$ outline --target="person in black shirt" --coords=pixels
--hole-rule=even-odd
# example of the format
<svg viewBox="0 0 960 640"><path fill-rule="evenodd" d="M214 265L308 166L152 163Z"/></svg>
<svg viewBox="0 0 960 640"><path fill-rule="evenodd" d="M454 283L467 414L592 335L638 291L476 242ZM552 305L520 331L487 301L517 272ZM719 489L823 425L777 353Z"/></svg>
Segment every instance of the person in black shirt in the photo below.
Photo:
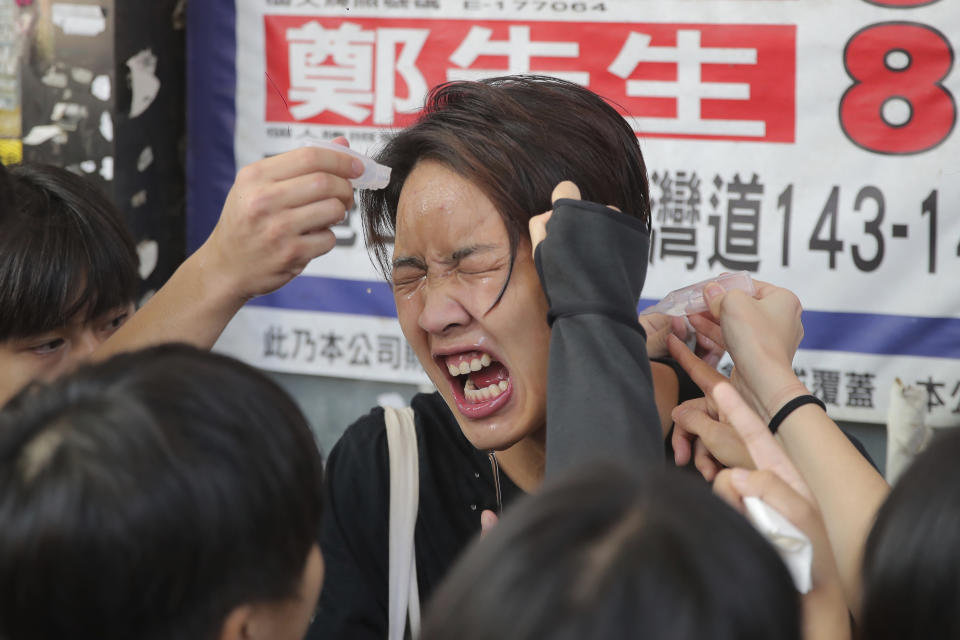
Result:
<svg viewBox="0 0 960 640"><path fill-rule="evenodd" d="M309 426L293 399L261 372L232 358L173 343L119 355L97 365L88 365L51 383L33 382L0 410L0 619L0 638L24 640L96 639L109 640L301 640L309 623L325 572L316 537L322 515L322 459Z"/></svg>
<svg viewBox="0 0 960 640"><path fill-rule="evenodd" d="M420 598L425 603L467 542L479 532L481 511L502 509L523 493L537 489L544 475L607 455L640 469L663 464L663 436L678 398L679 381L671 365L648 362L644 335L635 314L648 256L650 206L645 167L634 132L617 112L592 92L564 81L529 76L442 85L433 91L418 122L392 139L376 160L394 168L387 190L362 193L366 237L393 285L401 328L439 392L413 398L419 452L420 496L414 542ZM328 577L310 638L385 638L387 614L389 462L383 412L378 408L350 427L330 454L326 471L326 511L320 535ZM554 186L573 179L581 193L561 190L547 232L535 261L527 228L532 217L550 209Z"/></svg>

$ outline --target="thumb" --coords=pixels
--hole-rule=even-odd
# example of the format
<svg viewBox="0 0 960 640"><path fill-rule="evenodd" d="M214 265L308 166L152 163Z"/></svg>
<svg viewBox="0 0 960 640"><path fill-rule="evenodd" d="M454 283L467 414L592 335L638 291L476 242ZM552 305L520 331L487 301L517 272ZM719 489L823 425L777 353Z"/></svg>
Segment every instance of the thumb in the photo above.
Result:
<svg viewBox="0 0 960 640"><path fill-rule="evenodd" d="M720 312L725 292L724 288L718 282L709 282L704 288L703 294L712 315L719 320L720 316Z"/></svg>
<svg viewBox="0 0 960 640"><path fill-rule="evenodd" d="M532 249L534 252L540 243L546 236L546 224L552 215L552 211L547 212L531 217L528 224L530 235Z"/></svg>
<svg viewBox="0 0 960 640"><path fill-rule="evenodd" d="M499 518L492 510L483 510L480 517L481 529L481 536L485 536L487 534L497 525Z"/></svg>
<svg viewBox="0 0 960 640"><path fill-rule="evenodd" d="M564 198L577 200L581 199L581 194L579 188L571 181L563 181L558 184L553 191L551 197L551 202Z"/></svg>

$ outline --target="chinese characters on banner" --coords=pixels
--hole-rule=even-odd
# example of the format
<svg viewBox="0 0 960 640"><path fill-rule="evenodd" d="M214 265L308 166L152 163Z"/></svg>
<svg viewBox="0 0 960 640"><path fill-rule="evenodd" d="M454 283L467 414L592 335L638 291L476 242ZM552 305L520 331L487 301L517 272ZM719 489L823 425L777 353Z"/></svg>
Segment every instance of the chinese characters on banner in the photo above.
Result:
<svg viewBox="0 0 960 640"><path fill-rule="evenodd" d="M473 80L500 75L528 73L551 76L584 85L625 109L635 130L646 135L791 143L794 139L795 27L788 25L629 24L530 22L515 24L494 21L365 19L320 19L302 16L265 16L266 69L270 79L264 78L267 121L346 126L402 127L412 122L429 88L445 81Z"/></svg>
<svg viewBox="0 0 960 640"><path fill-rule="evenodd" d="M960 289L952 276L960 267L960 145L955 129L960 78L954 59L960 17L947 0L820 3L702 0L692 3L646 0L591 2L503 0L236 0L235 111L227 117L234 140L233 167L319 139L343 135L360 151L376 151L393 132L413 122L427 92L438 83L520 73L549 75L580 84L611 100L636 131L649 171L653 232L643 307L671 290L724 271L741 270L796 291L805 305L805 338L794 364L800 377L838 419L884 422L889 385L897 378L926 390L931 425L960 424ZM219 347L267 369L408 382L426 381L395 322L391 291L373 267L363 245L359 213L355 208L336 230L338 247L280 292L252 301L226 331Z"/></svg>

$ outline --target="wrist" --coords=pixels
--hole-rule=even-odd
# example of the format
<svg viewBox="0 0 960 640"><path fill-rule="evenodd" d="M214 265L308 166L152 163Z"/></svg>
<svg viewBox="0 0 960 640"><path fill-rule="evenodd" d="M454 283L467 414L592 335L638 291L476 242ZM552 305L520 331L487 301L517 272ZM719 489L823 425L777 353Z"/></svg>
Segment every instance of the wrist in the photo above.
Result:
<svg viewBox="0 0 960 640"><path fill-rule="evenodd" d="M207 242L185 260L174 275L192 283L197 301L205 307L222 310L222 313L235 314L251 296L245 296L240 282L236 278L234 269L229 268L216 249Z"/></svg>
<svg viewBox="0 0 960 640"><path fill-rule="evenodd" d="M796 397L784 404L769 422L768 426L771 434L776 435L780 425L786 421L791 415L805 405L816 405L821 411L825 412L826 408L825 403L816 396L809 394L805 394Z"/></svg>
<svg viewBox="0 0 960 640"><path fill-rule="evenodd" d="M795 398L805 395L810 395L810 391L807 388L791 371L790 377L785 377L778 384L770 385L770 391L764 394L761 400L761 404L763 411L762 417L768 424L781 408Z"/></svg>

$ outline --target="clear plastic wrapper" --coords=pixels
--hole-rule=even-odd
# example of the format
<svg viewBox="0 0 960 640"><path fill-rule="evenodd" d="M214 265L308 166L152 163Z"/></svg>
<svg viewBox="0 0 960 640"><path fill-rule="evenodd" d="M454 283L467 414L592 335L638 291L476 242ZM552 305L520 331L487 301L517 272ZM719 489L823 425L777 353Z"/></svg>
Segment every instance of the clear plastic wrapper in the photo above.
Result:
<svg viewBox="0 0 960 640"><path fill-rule="evenodd" d="M748 271L722 274L668 293L660 302L655 305L643 310L640 315L659 313L674 316L684 316L699 313L705 311L709 308L703 295L703 291L706 285L712 282L718 282L725 291L740 290L745 292L752 296L756 294L756 289Z"/></svg>
<svg viewBox="0 0 960 640"><path fill-rule="evenodd" d="M328 149L347 154L360 160L364 166L364 172L360 177L349 180L355 189L362 189L377 190L385 188L389 183L392 168L379 164L369 157L349 148L332 142L322 141L307 141L305 145Z"/></svg>

